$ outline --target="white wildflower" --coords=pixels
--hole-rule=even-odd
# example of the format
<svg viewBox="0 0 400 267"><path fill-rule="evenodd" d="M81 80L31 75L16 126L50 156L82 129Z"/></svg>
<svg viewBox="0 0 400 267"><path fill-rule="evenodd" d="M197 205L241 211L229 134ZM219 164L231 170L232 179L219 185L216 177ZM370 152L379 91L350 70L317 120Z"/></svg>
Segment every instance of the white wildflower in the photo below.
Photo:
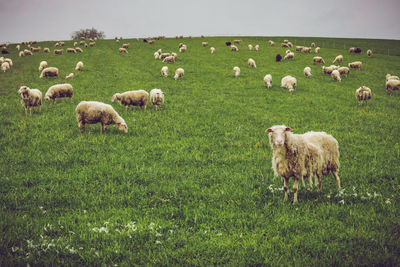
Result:
<svg viewBox="0 0 400 267"><path fill-rule="evenodd" d="M13 245L11 249L13 253L19 250L19 247L14 246Z"/></svg>
<svg viewBox="0 0 400 267"><path fill-rule="evenodd" d="M156 239L155 244L161 244L161 241L157 240Z"/></svg>
<svg viewBox="0 0 400 267"><path fill-rule="evenodd" d="M390 199L388 199L384 202L387 204L391 204L391 203Z"/></svg>
<svg viewBox="0 0 400 267"><path fill-rule="evenodd" d="M343 198L340 202L339 200L339 204L345 205L344 204L345 202Z"/></svg>

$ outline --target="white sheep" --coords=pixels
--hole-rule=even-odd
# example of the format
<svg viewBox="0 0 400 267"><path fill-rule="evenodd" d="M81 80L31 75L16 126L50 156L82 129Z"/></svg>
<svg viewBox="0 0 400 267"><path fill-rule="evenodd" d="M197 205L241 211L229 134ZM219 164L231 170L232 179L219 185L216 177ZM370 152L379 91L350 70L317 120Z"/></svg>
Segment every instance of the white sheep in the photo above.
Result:
<svg viewBox="0 0 400 267"><path fill-rule="evenodd" d="M80 47L76 47L75 50L77 53L82 53L83 51Z"/></svg>
<svg viewBox="0 0 400 267"><path fill-rule="evenodd" d="M186 51L187 50L187 46L184 44L180 47L179 48L179 52L182 53Z"/></svg>
<svg viewBox="0 0 400 267"><path fill-rule="evenodd" d="M347 76L345 77L348 77L350 69L347 67L339 67L338 70L341 75L343 75L343 74Z"/></svg>
<svg viewBox="0 0 400 267"><path fill-rule="evenodd" d="M400 78L398 76L394 76L390 74L387 74L386 77L386 81L391 80L400 80Z"/></svg>
<svg viewBox="0 0 400 267"><path fill-rule="evenodd" d="M304 73L306 78L311 78L312 74L311 73L311 68L309 67L305 67L304 69Z"/></svg>
<svg viewBox="0 0 400 267"><path fill-rule="evenodd" d="M322 66L322 70L324 74L331 74L333 70L334 70L336 69L332 66L326 67L327 66Z"/></svg>
<svg viewBox="0 0 400 267"><path fill-rule="evenodd" d="M303 50L304 46L296 46L295 49L297 52L301 52Z"/></svg>
<svg viewBox="0 0 400 267"><path fill-rule="evenodd" d="M158 52L154 52L153 57L154 55L154 59L158 59L159 57L159 53Z"/></svg>
<svg viewBox="0 0 400 267"><path fill-rule="evenodd" d="M231 51L239 51L238 47L234 45L231 45L230 48Z"/></svg>
<svg viewBox="0 0 400 267"><path fill-rule="evenodd" d="M256 68L256 64L254 60L255 59L250 58L249 57L248 62L249 67L254 68Z"/></svg>
<svg viewBox="0 0 400 267"><path fill-rule="evenodd" d="M302 52L305 53L311 53L311 47L303 47Z"/></svg>
<svg viewBox="0 0 400 267"><path fill-rule="evenodd" d="M248 50L250 51L254 48L253 47L250 43L248 46Z"/></svg>
<svg viewBox="0 0 400 267"><path fill-rule="evenodd" d="M270 46L275 46L275 42L271 40L268 41L268 42Z"/></svg>
<svg viewBox="0 0 400 267"><path fill-rule="evenodd" d="M202 46L204 47L208 46L208 42L202 42Z"/></svg>
<svg viewBox="0 0 400 267"><path fill-rule="evenodd" d="M122 47L123 48L127 49L128 47L129 49L130 43L126 43L128 44L123 44Z"/></svg>
<svg viewBox="0 0 400 267"><path fill-rule="evenodd" d="M19 94L21 94L21 103L25 108L25 114L27 114L27 107L29 107L30 113L31 116L32 114L32 108L34 107L38 107L40 113L42 102L42 94L40 90L36 89L30 89L29 87L25 86L21 86L19 90L18 91Z"/></svg>
<svg viewBox="0 0 400 267"><path fill-rule="evenodd" d="M128 53L128 50L125 48L119 48L119 53Z"/></svg>
<svg viewBox="0 0 400 267"><path fill-rule="evenodd" d="M119 116L119 115L114 109L111 105L100 102L94 101L81 101L77 106L75 110L76 112L76 117L78 125L79 133L82 126L86 133L86 124L94 124L100 122L102 126L102 130L106 130L106 125L115 125L120 130L126 133L128 132L128 128L123 118Z"/></svg>
<svg viewBox="0 0 400 267"><path fill-rule="evenodd" d="M150 100L152 104L156 106L156 109L160 109L159 108L162 103L164 103L164 94L161 89L152 89L150 92Z"/></svg>
<svg viewBox="0 0 400 267"><path fill-rule="evenodd" d="M297 79L289 75L288 75L284 77L283 77L281 81L281 88L287 88L289 92L293 92L297 85Z"/></svg>
<svg viewBox="0 0 400 267"><path fill-rule="evenodd" d="M368 49L367 52L367 56L370 57L372 56L372 50Z"/></svg>
<svg viewBox="0 0 400 267"><path fill-rule="evenodd" d="M175 56L170 55L172 56L165 57L162 62L165 63L174 63L176 58L175 57Z"/></svg>
<svg viewBox="0 0 400 267"><path fill-rule="evenodd" d="M175 74L174 79L176 80L182 77L183 77L184 73L184 69L182 68L178 68L175 72Z"/></svg>
<svg viewBox="0 0 400 267"><path fill-rule="evenodd" d="M11 68L13 66L13 62L10 58L6 58L5 57L4 62L8 62Z"/></svg>
<svg viewBox="0 0 400 267"><path fill-rule="evenodd" d="M313 64L320 63L325 64L325 62L322 57L317 56L313 58Z"/></svg>
<svg viewBox="0 0 400 267"><path fill-rule="evenodd" d="M71 73L64 78L66 79L73 79L74 77L74 73Z"/></svg>
<svg viewBox="0 0 400 267"><path fill-rule="evenodd" d="M371 89L365 86L361 86L361 87L357 89L355 95L360 105L362 104L362 102L363 100L366 104L367 102L367 100L371 99L372 93L371 94Z"/></svg>
<svg viewBox="0 0 400 267"><path fill-rule="evenodd" d="M362 68L362 62L360 61L354 61L356 62L352 62L348 64L349 68L360 69Z"/></svg>
<svg viewBox="0 0 400 267"><path fill-rule="evenodd" d="M210 53L213 54L215 52L215 48L213 47L210 48Z"/></svg>
<svg viewBox="0 0 400 267"><path fill-rule="evenodd" d="M320 53L320 47L316 47L315 49L315 53L318 54Z"/></svg>
<svg viewBox="0 0 400 267"><path fill-rule="evenodd" d="M38 69L40 73L44 68L46 68L48 65L47 61L41 61Z"/></svg>
<svg viewBox="0 0 400 267"><path fill-rule="evenodd" d="M168 77L168 67L167 66L163 66L161 70L161 73L163 77Z"/></svg>
<svg viewBox="0 0 400 267"><path fill-rule="evenodd" d="M61 55L63 53L63 49L55 49L54 52L54 54L59 55Z"/></svg>
<svg viewBox="0 0 400 267"><path fill-rule="evenodd" d="M172 55L169 53L162 53L159 55L159 59L166 59L164 58L168 57Z"/></svg>
<svg viewBox="0 0 400 267"><path fill-rule="evenodd" d="M340 82L341 82L341 78L340 74L338 70L333 70L331 74L331 78L332 76L333 80Z"/></svg>
<svg viewBox="0 0 400 267"><path fill-rule="evenodd" d="M50 87L47 91L45 95L45 101L48 101L53 100L53 103L55 103L57 98L69 97L70 98L70 102L72 102L73 92L73 88L71 84L66 83L64 84L57 84Z"/></svg>
<svg viewBox="0 0 400 267"><path fill-rule="evenodd" d="M315 47L316 46L314 42L312 44L311 42L311 47Z"/></svg>
<svg viewBox="0 0 400 267"><path fill-rule="evenodd" d="M289 59L294 59L294 53L292 52L290 52L286 54L284 58L284 60Z"/></svg>
<svg viewBox="0 0 400 267"><path fill-rule="evenodd" d="M21 57L25 56L24 52L22 51L19 52L19 57Z"/></svg>
<svg viewBox="0 0 400 267"><path fill-rule="evenodd" d="M119 101L122 106L123 104L126 108L127 111L130 105L137 106L138 106L140 110L143 106L145 110L147 106L147 102L149 94L149 93L144 90L137 90L133 91L129 91L122 93L117 93L112 96L112 102Z"/></svg>
<svg viewBox="0 0 400 267"><path fill-rule="evenodd" d="M271 88L272 86L272 76L271 74L267 74L266 76L265 74L264 80L264 84L267 88Z"/></svg>
<svg viewBox="0 0 400 267"><path fill-rule="evenodd" d="M73 48L67 48L66 51L68 53L76 53L76 50Z"/></svg>
<svg viewBox="0 0 400 267"><path fill-rule="evenodd" d="M43 49L43 52L46 53L50 53L50 49L46 47L46 48Z"/></svg>
<svg viewBox="0 0 400 267"><path fill-rule="evenodd" d="M315 176L315 185L318 181L318 191L322 190L322 175L327 176L332 171L337 183L338 189L340 189L339 164L339 152L337 140L331 135L321 132L309 132L302 134L293 134L291 128L283 125L277 125L270 128L265 131L269 136L269 142L273 152L272 163L272 167L276 176L282 176L284 180L285 201L288 199L288 184L290 176L294 178L294 183L293 187L294 195L294 203L298 202L297 194L299 181L306 177L309 181L311 187L312 185L312 177Z"/></svg>
<svg viewBox="0 0 400 267"><path fill-rule="evenodd" d="M233 70L234 76L237 77L240 75L240 68L236 66L233 68Z"/></svg>
<svg viewBox="0 0 400 267"><path fill-rule="evenodd" d="M19 52L20 50L20 45L17 45L16 48Z"/></svg>
<svg viewBox="0 0 400 267"><path fill-rule="evenodd" d="M255 45L255 50L258 51L259 49L259 45L257 45L259 44Z"/></svg>
<svg viewBox="0 0 400 267"><path fill-rule="evenodd" d="M343 55L338 55L332 63L336 63L337 62L338 63L343 61Z"/></svg>
<svg viewBox="0 0 400 267"><path fill-rule="evenodd" d="M291 50L289 49L285 51L285 54L291 53Z"/></svg>
<svg viewBox="0 0 400 267"><path fill-rule="evenodd" d="M40 75L40 78L47 77L53 77L57 76L58 78L59 74L58 68L54 67L48 67L44 69L43 69Z"/></svg>
<svg viewBox="0 0 400 267"><path fill-rule="evenodd" d="M82 70L84 65L83 66L83 62L79 61L76 65L76 66L75 70L80 71Z"/></svg>
<svg viewBox="0 0 400 267"><path fill-rule="evenodd" d="M396 90L400 90L400 80L388 80L386 83L386 91L389 92Z"/></svg>
<svg viewBox="0 0 400 267"><path fill-rule="evenodd" d="M3 62L1 65L1 69L4 73L5 72L10 69L10 66L8 62Z"/></svg>

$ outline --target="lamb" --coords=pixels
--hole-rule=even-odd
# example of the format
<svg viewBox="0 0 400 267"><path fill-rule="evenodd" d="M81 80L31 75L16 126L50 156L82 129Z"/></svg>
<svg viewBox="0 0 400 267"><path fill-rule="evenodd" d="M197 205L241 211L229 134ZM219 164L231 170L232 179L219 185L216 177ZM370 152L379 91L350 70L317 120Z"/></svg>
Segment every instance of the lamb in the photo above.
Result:
<svg viewBox="0 0 400 267"><path fill-rule="evenodd" d="M347 67L339 67L338 70L341 75L344 75L342 74L346 75L347 78L349 74L349 68Z"/></svg>
<svg viewBox="0 0 400 267"><path fill-rule="evenodd" d="M130 105L137 106L138 106L140 110L143 106L145 110L147 106L147 102L149 94L149 93L144 90L137 90L135 91L129 91L122 93L117 93L112 96L112 102L119 101L121 105L125 105L127 111Z"/></svg>
<svg viewBox="0 0 400 267"><path fill-rule="evenodd" d="M162 54L158 57L161 59L163 59L169 56L171 56L171 54L169 53L160 53Z"/></svg>
<svg viewBox="0 0 400 267"><path fill-rule="evenodd" d="M40 72L48 66L48 65L47 61L41 61L38 69L39 71Z"/></svg>
<svg viewBox="0 0 400 267"><path fill-rule="evenodd" d="M179 52L182 53L186 51L187 50L187 46L185 45L183 45L183 46L179 48Z"/></svg>
<svg viewBox="0 0 400 267"><path fill-rule="evenodd" d="M204 47L208 46L208 42L202 42L202 46Z"/></svg>
<svg viewBox="0 0 400 267"><path fill-rule="evenodd" d="M230 48L231 51L239 51L238 47L234 45L231 45Z"/></svg>
<svg viewBox="0 0 400 267"><path fill-rule="evenodd" d="M371 89L365 86L361 86L361 87L357 89L355 95L360 105L362 104L362 102L363 100L366 104L367 102L367 100L371 99Z"/></svg>
<svg viewBox="0 0 400 267"><path fill-rule="evenodd" d="M176 80L182 77L183 77L184 73L184 69L182 68L178 68L175 72L175 74L174 79Z"/></svg>
<svg viewBox="0 0 400 267"><path fill-rule="evenodd" d="M372 50L368 49L370 50L367 50L367 56L370 57L372 56Z"/></svg>
<svg viewBox="0 0 400 267"><path fill-rule="evenodd" d="M64 78L66 79L73 79L74 75L74 73L71 73Z"/></svg>
<svg viewBox="0 0 400 267"><path fill-rule="evenodd" d="M284 60L289 59L294 59L294 53L292 52L290 52L286 54L284 58Z"/></svg>
<svg viewBox="0 0 400 267"><path fill-rule="evenodd" d="M163 77L168 77L168 67L167 66L163 66L161 70L161 73Z"/></svg>
<svg viewBox="0 0 400 267"><path fill-rule="evenodd" d="M175 57L171 55L172 56L169 56L163 59L165 60L161 61L164 63L174 63L175 61Z"/></svg>
<svg viewBox="0 0 400 267"><path fill-rule="evenodd" d="M324 74L331 74L333 70L334 70L336 69L332 66L328 67L324 66L322 66L322 70Z"/></svg>
<svg viewBox="0 0 400 267"><path fill-rule="evenodd" d="M283 77L281 81L281 88L287 88L289 92L293 92L297 85L297 79L289 75L288 75L284 77Z"/></svg>
<svg viewBox="0 0 400 267"><path fill-rule="evenodd" d="M316 47L315 49L315 53L318 54L320 53L320 47Z"/></svg>
<svg viewBox="0 0 400 267"><path fill-rule="evenodd" d="M343 56L342 55L338 55L332 63L336 63L337 62L338 63L343 61Z"/></svg>
<svg viewBox="0 0 400 267"><path fill-rule="evenodd" d="M53 103L55 103L57 98L68 97L70 98L70 102L72 102L73 92L73 88L71 84L66 83L64 84L57 84L50 87L49 88L46 93L45 96L45 101L47 102L51 100L53 100Z"/></svg>
<svg viewBox="0 0 400 267"><path fill-rule="evenodd" d="M80 47L76 47L75 50L77 53L82 53L83 51Z"/></svg>
<svg viewBox="0 0 400 267"><path fill-rule="evenodd" d="M275 42L274 42L271 40L269 40L269 45L271 46L275 46Z"/></svg>
<svg viewBox="0 0 400 267"><path fill-rule="evenodd" d="M77 44L79 43L75 42L74 41L73 46L77 46Z"/></svg>
<svg viewBox="0 0 400 267"><path fill-rule="evenodd" d="M396 90L400 90L400 80L388 80L386 83L386 91L388 92Z"/></svg>
<svg viewBox="0 0 400 267"><path fill-rule="evenodd" d="M156 106L156 109L159 109L161 104L164 103L164 94L161 89L152 89L150 92L150 100L152 104Z"/></svg>
<svg viewBox="0 0 400 267"><path fill-rule="evenodd" d="M236 66L233 68L233 70L234 76L237 77L240 75L240 68Z"/></svg>
<svg viewBox="0 0 400 267"><path fill-rule="evenodd" d="M23 51L20 51L19 53L19 57L23 57L25 55Z"/></svg>
<svg viewBox="0 0 400 267"><path fill-rule="evenodd" d="M250 58L249 57L248 62L249 67L254 68L256 68L256 64L254 60L255 59Z"/></svg>
<svg viewBox="0 0 400 267"><path fill-rule="evenodd" d="M40 78L47 77L53 77L57 76L58 78L59 74L58 68L54 67L47 67L43 69L40 75Z"/></svg>
<svg viewBox="0 0 400 267"><path fill-rule="evenodd" d="M259 45L257 45L259 44L255 45L255 50L258 51L259 49Z"/></svg>
<svg viewBox="0 0 400 267"><path fill-rule="evenodd" d="M5 57L4 62L8 62L11 68L13 65L13 63L11 59L10 58L6 58Z"/></svg>
<svg viewBox="0 0 400 267"><path fill-rule="evenodd" d="M295 50L298 52L301 52L304 47L305 46L296 46Z"/></svg>
<svg viewBox="0 0 400 267"><path fill-rule="evenodd" d="M123 118L119 116L119 115L114 109L111 105L105 104L101 102L93 101L81 101L77 106L75 110L76 112L76 117L78 125L79 133L82 126L85 132L86 132L85 124L94 124L100 122L102 126L102 130L106 131L106 126L111 124L116 126L121 131L128 133L128 128Z"/></svg>
<svg viewBox="0 0 400 267"><path fill-rule="evenodd" d="M302 52L305 53L311 53L311 48L309 47L303 47L303 48Z"/></svg>
<svg viewBox="0 0 400 267"><path fill-rule="evenodd" d="M319 63L325 64L325 62L322 57L317 56L313 58L313 60L314 64Z"/></svg>
<svg viewBox="0 0 400 267"><path fill-rule="evenodd" d="M123 48L127 49L128 47L129 49L130 43L126 43L128 44L123 44L122 47Z"/></svg>
<svg viewBox="0 0 400 267"><path fill-rule="evenodd" d="M210 48L210 53L213 54L215 52L215 48L213 47Z"/></svg>
<svg viewBox="0 0 400 267"><path fill-rule="evenodd" d="M397 76L392 76L391 74L387 74L386 77L386 81L391 80L400 80L400 78Z"/></svg>
<svg viewBox="0 0 400 267"><path fill-rule="evenodd" d="M63 53L63 49L55 49L54 52L54 54L59 55L61 55Z"/></svg>
<svg viewBox="0 0 400 267"><path fill-rule="evenodd" d="M311 68L309 67L305 67L304 69L304 73L306 78L311 78L312 74L311 73Z"/></svg>
<svg viewBox="0 0 400 267"><path fill-rule="evenodd" d="M254 48L253 47L250 43L248 46L248 50L250 51Z"/></svg>
<svg viewBox="0 0 400 267"><path fill-rule="evenodd" d="M119 53L128 53L128 50L124 48L119 48ZM157 53L157 55L158 55L158 54Z"/></svg>
<svg viewBox="0 0 400 267"><path fill-rule="evenodd" d="M34 107L38 107L40 113L42 102L42 94L40 90L36 89L30 89L29 87L25 86L21 86L19 90L18 91L19 94L21 94L21 103L25 108L25 114L27 114L27 107L29 107L30 113L31 116L32 114L32 108Z"/></svg>
<svg viewBox="0 0 400 267"><path fill-rule="evenodd" d="M332 171L337 183L338 189L340 189L339 165L339 152L337 140L331 135L321 132L309 132L302 134L293 134L291 128L283 125L276 125L264 131L269 134L269 142L273 152L272 163L272 167L276 176L283 176L284 182L285 200L288 200L288 184L290 176L294 178L294 183L293 187L294 195L294 203L298 203L298 184L301 179L304 185L303 178L307 177L312 187L312 177L315 176L315 184L318 180L318 191L322 190L322 175L327 176Z"/></svg>
<svg viewBox="0 0 400 267"><path fill-rule="evenodd" d="M271 74L267 74L264 78L264 84L267 88L271 88L272 86L272 76Z"/></svg>
<svg viewBox="0 0 400 267"><path fill-rule="evenodd" d="M43 51L45 53L50 53L50 49L48 48L44 48Z"/></svg>
<svg viewBox="0 0 400 267"><path fill-rule="evenodd" d="M341 79L340 74L338 70L333 70L331 74L331 77L336 81L341 82Z"/></svg>
<svg viewBox="0 0 400 267"><path fill-rule="evenodd" d="M30 51L26 49L24 51L24 56L31 55L32 55L34 54Z"/></svg>
<svg viewBox="0 0 400 267"><path fill-rule="evenodd" d="M84 67L83 62L79 61L76 65L76 66L75 70L79 71L83 70L83 65Z"/></svg>
<svg viewBox="0 0 400 267"><path fill-rule="evenodd" d="M10 66L8 62L3 62L1 65L1 69L4 73L5 72L10 69Z"/></svg>
<svg viewBox="0 0 400 267"><path fill-rule="evenodd" d="M356 62L352 62L348 64L349 68L360 69L362 68L362 62L360 61L354 61Z"/></svg>
<svg viewBox="0 0 400 267"><path fill-rule="evenodd" d="M76 50L73 48L67 48L66 51L68 53L76 53Z"/></svg>

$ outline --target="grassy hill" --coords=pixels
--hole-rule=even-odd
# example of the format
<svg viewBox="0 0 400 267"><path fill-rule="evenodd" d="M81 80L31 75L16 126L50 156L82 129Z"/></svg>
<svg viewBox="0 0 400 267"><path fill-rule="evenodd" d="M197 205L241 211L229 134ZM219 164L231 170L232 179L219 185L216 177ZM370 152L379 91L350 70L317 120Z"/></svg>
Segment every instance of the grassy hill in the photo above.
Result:
<svg viewBox="0 0 400 267"><path fill-rule="evenodd" d="M9 46L14 66L7 73L0 73L0 210L0 265L96 264L119 265L141 264L174 265L250 264L319 266L324 265L400 265L399 249L400 209L400 98L399 91L387 95L384 84L386 73L400 75L399 41L284 37L241 37L240 52L231 52L224 42L238 38L230 37L158 40L152 45L132 39L128 54L118 54L118 48L123 44L110 40L98 40L95 47L84 48L84 53L56 55L40 53L20 58L14 44ZM274 177L271 165L272 152L264 130L275 124L284 124L291 127L296 134L311 131L324 131L333 135L340 144L340 172L343 190L338 193L333 175L323 178L322 193L300 187L298 205L283 201L282 178ZM81 100L95 100L111 104L113 93L142 89L149 90L160 87L165 93L165 103L160 111L149 105L145 112L134 107L127 111L117 103L112 104L130 128L126 135L111 125L104 134L100 130L100 124L87 126L87 132L79 134L75 117L75 107ZM345 57L342 65L358 60L363 61L363 70L351 71L339 84L321 72L321 66L312 64L313 54L295 53L295 60L275 62L275 55L286 51L278 45L284 38L302 46L315 41L328 65L339 53ZM41 112L26 116L16 90L23 85L40 89L43 95L52 84L70 82L74 88L73 104L63 98L55 104L44 103ZM164 79L160 74L161 67L167 64L153 58L153 53L160 48L165 52L177 52L180 41L188 45L188 51L178 54L177 62L168 65L170 76ZM38 65L43 60L60 69L60 78L39 79ZM373 96L367 105L360 106L355 99L355 90L363 85L371 88ZM292 95L280 87L280 79L286 75L297 77L298 86ZM264 88L263 77L268 73L273 75L273 88ZM185 76L176 82L172 77L179 66L185 69ZM348 53L348 46L361 46L364 53L357 55ZM302 73L305 66L311 66L313 77L307 80ZM77 73L74 69L77 61L84 61L84 71ZM260 51L247 51L247 44L260 44ZM234 79L232 71L233 66L241 67L241 75ZM257 69L247 67L247 58L254 58ZM34 45L54 49L54 41ZM366 47L376 52L370 59L365 55ZM277 43L277 48L266 45L269 38ZM63 79L71 72L76 72L73 80ZM209 41L209 47L201 47L201 41ZM216 48L215 54L209 54L210 45ZM72 46L73 41L67 41L64 49Z"/></svg>

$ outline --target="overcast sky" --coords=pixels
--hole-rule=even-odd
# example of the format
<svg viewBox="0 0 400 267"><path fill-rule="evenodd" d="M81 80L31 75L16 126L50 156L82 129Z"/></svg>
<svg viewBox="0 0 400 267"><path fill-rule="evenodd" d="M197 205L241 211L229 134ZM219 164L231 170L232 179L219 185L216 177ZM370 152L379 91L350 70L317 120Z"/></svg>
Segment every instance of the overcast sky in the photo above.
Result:
<svg viewBox="0 0 400 267"><path fill-rule="evenodd" d="M93 27L104 32L107 38L113 38L118 35L125 38L136 37L189 35L196 36L204 35L215 36L221 35L264 36L307 36L361 38L400 39L400 0L336 0L332 1L318 0L277 0L273 1L265 0L153 0L62 0L0 0L0 42L16 42L34 40L69 40L72 32L80 29Z"/></svg>

